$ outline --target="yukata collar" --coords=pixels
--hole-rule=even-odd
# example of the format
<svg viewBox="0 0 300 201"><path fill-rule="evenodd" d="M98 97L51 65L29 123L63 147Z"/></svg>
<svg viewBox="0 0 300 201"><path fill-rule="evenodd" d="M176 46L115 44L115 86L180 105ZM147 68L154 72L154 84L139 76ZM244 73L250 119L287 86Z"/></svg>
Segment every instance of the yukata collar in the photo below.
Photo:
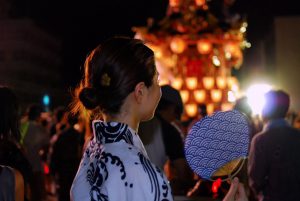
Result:
<svg viewBox="0 0 300 201"><path fill-rule="evenodd" d="M129 144L134 145L134 138L138 137L136 132L126 124L118 122L106 122L99 120L94 120L92 124L93 128L94 139L98 142L102 144L107 144L114 143L122 141L124 141Z"/></svg>

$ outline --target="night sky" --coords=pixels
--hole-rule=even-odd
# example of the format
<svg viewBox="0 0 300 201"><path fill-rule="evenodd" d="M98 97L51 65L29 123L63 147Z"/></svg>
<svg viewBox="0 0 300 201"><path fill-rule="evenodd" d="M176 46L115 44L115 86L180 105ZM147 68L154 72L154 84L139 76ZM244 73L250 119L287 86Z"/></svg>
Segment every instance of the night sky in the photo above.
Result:
<svg viewBox="0 0 300 201"><path fill-rule="evenodd" d="M161 19L165 16L168 0L90 0L86 1L80 0L69 1L59 0L28 0L21 3L15 0L16 14L27 16L34 19L39 26L59 39L62 43L62 51L63 65L61 71L65 86L73 86L78 83L81 75L80 69L88 52L104 40L112 36L119 35L133 36L132 26L145 26L147 22L147 18L151 17L157 20ZM247 36L248 40L254 45L256 40L265 38L274 16L289 15L299 15L300 11L296 5L297 1L293 0L277 1L279 0L236 0L233 9L239 13L247 16L249 26Z"/></svg>

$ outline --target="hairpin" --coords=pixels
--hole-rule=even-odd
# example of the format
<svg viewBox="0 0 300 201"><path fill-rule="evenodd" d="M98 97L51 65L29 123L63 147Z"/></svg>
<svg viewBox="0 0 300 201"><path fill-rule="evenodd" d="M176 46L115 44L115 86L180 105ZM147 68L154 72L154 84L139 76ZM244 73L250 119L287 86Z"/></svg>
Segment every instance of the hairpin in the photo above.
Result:
<svg viewBox="0 0 300 201"><path fill-rule="evenodd" d="M110 83L111 79L108 75L107 73L104 73L101 78L101 85L104 86L110 86Z"/></svg>

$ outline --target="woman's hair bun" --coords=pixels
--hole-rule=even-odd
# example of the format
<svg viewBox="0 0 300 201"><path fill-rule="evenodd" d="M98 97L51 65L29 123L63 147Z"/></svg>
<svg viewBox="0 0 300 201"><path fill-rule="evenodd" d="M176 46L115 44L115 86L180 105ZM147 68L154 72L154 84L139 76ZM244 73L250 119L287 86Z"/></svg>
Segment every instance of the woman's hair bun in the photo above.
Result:
<svg viewBox="0 0 300 201"><path fill-rule="evenodd" d="M99 100L96 89L94 89L96 88L86 87L82 89L79 94L79 98L82 103L86 109L92 110L96 108L99 104Z"/></svg>

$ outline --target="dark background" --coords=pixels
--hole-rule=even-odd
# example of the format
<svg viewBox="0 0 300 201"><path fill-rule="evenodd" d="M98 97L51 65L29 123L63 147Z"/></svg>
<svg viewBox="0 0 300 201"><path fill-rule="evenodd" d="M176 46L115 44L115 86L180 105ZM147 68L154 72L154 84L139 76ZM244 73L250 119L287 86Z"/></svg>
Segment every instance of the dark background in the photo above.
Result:
<svg viewBox="0 0 300 201"><path fill-rule="evenodd" d="M151 17L158 21L165 16L168 0L76 0L72 1L62 0L29 0L25 1L17 0L13 0L14 12L14 17L25 16L34 19L37 25L62 41L62 51L63 65L61 69L62 76L64 80L63 82L66 87L76 85L81 77L81 67L88 52L104 40L112 36L119 35L133 36L132 27L137 26L145 26L147 23L147 18ZM278 16L295 15L299 15L300 10L297 6L297 0L287 0L283 1L273 0L236 0L232 9L237 12L247 17L249 26L247 32L247 40L255 47L255 42L267 38L273 22L274 17ZM245 52L245 56L250 55L255 48L251 48ZM221 2L221 0L212 0L217 1Z"/></svg>

